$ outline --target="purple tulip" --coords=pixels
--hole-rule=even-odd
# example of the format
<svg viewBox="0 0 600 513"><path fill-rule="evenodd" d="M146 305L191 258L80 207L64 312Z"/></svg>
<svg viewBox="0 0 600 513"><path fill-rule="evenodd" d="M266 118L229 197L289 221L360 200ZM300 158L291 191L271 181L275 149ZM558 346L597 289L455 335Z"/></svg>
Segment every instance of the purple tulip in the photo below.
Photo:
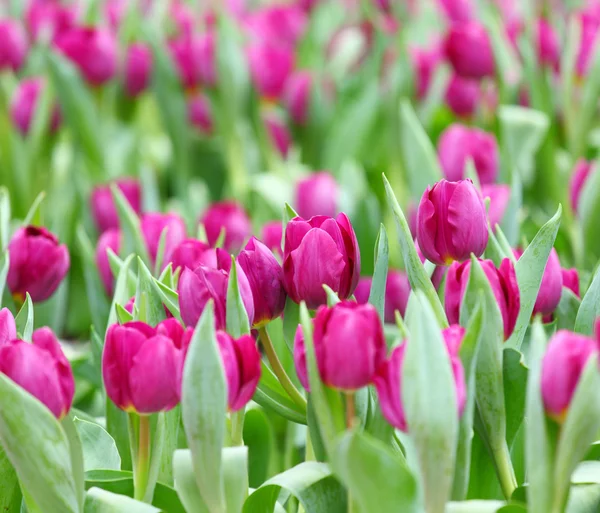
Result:
<svg viewBox="0 0 600 513"><path fill-rule="evenodd" d="M313 337L318 369L322 381L328 386L339 390L354 391L370 384L374 377L376 371L383 362L387 351L382 326L375 308L370 304L360 305L354 302L343 301L330 308L325 306L320 307L313 322ZM304 342L301 330L296 332L294 344L294 357L297 373L301 382L307 388L308 382Z"/></svg>
<svg viewBox="0 0 600 513"><path fill-rule="evenodd" d="M1 347L7 344L12 340L17 338L16 324L14 316L8 308L2 308L0 311L0 347Z"/></svg>
<svg viewBox="0 0 600 513"><path fill-rule="evenodd" d="M439 5L444 14L451 22L456 23L467 22L474 18L474 8L471 0L438 0Z"/></svg>
<svg viewBox="0 0 600 513"><path fill-rule="evenodd" d="M111 249L117 256L120 250L121 238L121 232L117 229L111 229L104 232L100 237L96 246L95 259L104 288L108 296L112 296L114 284L114 280L108 257L108 249Z"/></svg>
<svg viewBox="0 0 600 513"><path fill-rule="evenodd" d="M334 177L329 173L325 171L321 171L313 174L299 181L296 186L295 197L295 205L300 216L307 219L319 215L330 217L334 217L337 212L339 193L339 187Z"/></svg>
<svg viewBox="0 0 600 513"><path fill-rule="evenodd" d="M481 187L482 196L484 199L489 198L490 202L488 213L489 222L494 230L495 226L500 224L503 218L509 203L511 195L511 190L510 186L503 184L486 184Z"/></svg>
<svg viewBox="0 0 600 513"><path fill-rule="evenodd" d="M224 201L211 204L202 217L201 221L204 226L209 244L214 247L223 229L225 233L224 248L230 252L236 252L242 247L244 243L252 234L252 228L250 219L242 206L238 203L234 201Z"/></svg>
<svg viewBox="0 0 600 513"><path fill-rule="evenodd" d="M119 215L111 191L110 185L95 186L90 196L90 204L93 218L98 231L102 233L107 230L112 229L119 228ZM141 186L138 180L134 178L122 178L113 182L122 193L129 204L136 214L140 214L142 201L141 196Z"/></svg>
<svg viewBox="0 0 600 513"><path fill-rule="evenodd" d="M59 342L50 328L45 327L33 331L32 344L16 338L16 334L11 340L4 343L0 346L0 372L5 375L45 405L56 418L61 419L67 415L71 407L74 395L75 385L71 367L63 352Z"/></svg>
<svg viewBox="0 0 600 513"><path fill-rule="evenodd" d="M245 25L252 38L260 41L290 48L294 48L304 33L308 23L308 19L306 13L296 5L271 5L260 8L250 15L246 16Z"/></svg>
<svg viewBox="0 0 600 513"><path fill-rule="evenodd" d="M249 335L243 335L236 340L224 331L217 331L217 340L227 382L229 410L233 412L240 410L250 401L255 392L261 375L260 354L253 338Z"/></svg>
<svg viewBox="0 0 600 513"><path fill-rule="evenodd" d="M574 293L578 297L580 297L580 287L579 276L578 272L576 268L570 269L562 269L562 273L563 287L565 287Z"/></svg>
<svg viewBox="0 0 600 513"><path fill-rule="evenodd" d="M396 270L390 269L387 276L385 290L385 298L384 321L389 324L395 324L395 312L399 311L400 315L404 316L409 297L411 290L408 278L404 272ZM372 284L372 278L366 277L360 279L354 293L357 303L362 304L367 304L370 293Z"/></svg>
<svg viewBox="0 0 600 513"><path fill-rule="evenodd" d="M29 131L37 108L38 100L44 87L44 79L40 77L32 77L21 81L15 90L11 100L10 111L12 121L16 128L25 136ZM54 106L51 117L50 124L50 130L53 132L57 130L61 121L60 111L58 106Z"/></svg>
<svg viewBox="0 0 600 513"><path fill-rule="evenodd" d="M203 254L210 249L209 245L201 241L194 239L184 239L173 251L170 260L174 272L179 268L183 269L187 268L193 270L201 264L203 263L202 258Z"/></svg>
<svg viewBox="0 0 600 513"><path fill-rule="evenodd" d="M426 97L429 91L433 75L441 60L441 55L439 46L436 42L431 48L414 48L410 49L410 54L416 82L416 87L415 87L417 98L422 100Z"/></svg>
<svg viewBox="0 0 600 513"><path fill-rule="evenodd" d="M574 212L578 213L581 194L586 183L592 174L596 171L596 167L592 161L587 161L584 159L579 159L576 164L572 172L569 187L571 205Z"/></svg>
<svg viewBox="0 0 600 513"><path fill-rule="evenodd" d="M67 247L59 244L58 238L44 227L36 227L30 225L17 230L8 246L10 262L7 280L8 287L17 302L22 303L28 292L33 302L42 302L48 299L56 290L68 272L70 265L69 253Z"/></svg>
<svg viewBox="0 0 600 513"><path fill-rule="evenodd" d="M142 216L140 225L143 236L152 262L155 263L157 256L161 236L164 230L167 230L165 238L164 250L162 262L164 267L171 259L172 253L175 249L186 237L186 228L183 219L178 215L174 213L147 213Z"/></svg>
<svg viewBox="0 0 600 513"><path fill-rule="evenodd" d="M282 158L287 158L292 142L292 137L286 124L276 116L272 115L264 115L264 122L271 142Z"/></svg>
<svg viewBox="0 0 600 513"><path fill-rule="evenodd" d="M0 71L9 70L16 72L20 70L25 60L28 50L28 46L27 37L22 27L16 21L9 19L0 19Z"/></svg>
<svg viewBox="0 0 600 513"><path fill-rule="evenodd" d="M279 221L270 221L264 225L261 231L261 239L266 246L275 254L282 258L283 256L282 246L283 232L283 224Z"/></svg>
<svg viewBox="0 0 600 513"><path fill-rule="evenodd" d="M255 87L260 96L270 101L278 100L283 94L287 79L291 74L294 68L294 55L293 50L285 47L278 46L272 43L255 43L248 48L247 55L251 76Z"/></svg>
<svg viewBox="0 0 600 513"><path fill-rule="evenodd" d="M444 173L447 179L451 181L463 180L467 158L472 160L481 184L490 184L495 182L499 171L499 149L494 135L477 128L471 128L455 122L445 130L440 137L438 144L438 156Z"/></svg>
<svg viewBox="0 0 600 513"><path fill-rule="evenodd" d="M590 357L598 353L597 342L591 338L564 330L560 330L551 337L542 362L541 381L541 392L545 408L549 416L562 423L565 418L582 373Z"/></svg>
<svg viewBox="0 0 600 513"><path fill-rule="evenodd" d="M495 71L494 55L489 37L483 25L476 21L472 20L467 22L459 23L452 25L446 37L445 46L445 52L448 59L457 73L465 78L480 79L493 76Z"/></svg>
<svg viewBox="0 0 600 513"><path fill-rule="evenodd" d="M227 290L231 266L231 257L224 249L208 250L202 254L202 259L212 265L202 264L193 270L186 268L182 271L178 284L179 305L182 319L187 326L195 326L199 319L208 301L212 299L214 303L215 315L215 324L217 329L225 329L226 323ZM251 325L254 318L254 302L249 281L241 266L236 261L236 267L239 287L243 302Z"/></svg>
<svg viewBox="0 0 600 513"><path fill-rule="evenodd" d="M346 299L352 294L358 283L360 272L360 254L354 230L347 216L343 212L334 219L323 216L315 216L307 221L299 217L294 218L286 225L283 266L286 291L292 300L298 303L304 300L310 310L326 303L326 295L322 285L327 285L342 299Z"/></svg>
<svg viewBox="0 0 600 513"><path fill-rule="evenodd" d="M284 101L286 108L293 122L298 125L305 125L310 111L310 105L312 82L312 76L310 72L305 70L300 70L293 73L288 79L285 90Z"/></svg>
<svg viewBox="0 0 600 513"><path fill-rule="evenodd" d="M187 103L188 120L191 125L199 130L203 135L212 135L214 129L213 124L213 120L212 109L210 101L206 95L199 93L188 98Z"/></svg>
<svg viewBox="0 0 600 513"><path fill-rule="evenodd" d="M490 284L503 319L504 335L505 340L509 338L514 329L520 309L520 294L513 262L506 257L501 263L500 267L496 268L491 260L480 260L479 262ZM458 324L460 317L460 310L469 279L471 264L470 260L460 264L455 262L448 269L445 290L445 310L450 324Z"/></svg>
<svg viewBox="0 0 600 513"><path fill-rule="evenodd" d="M479 257L486 248L488 240L487 219L485 208L480 194L475 188L470 180L463 180L456 182L441 181L435 184L432 188L428 187L423 195L418 209L417 220L417 239L423 255L430 261L438 265L448 265L454 260L463 261L469 258L472 252Z"/></svg>
<svg viewBox="0 0 600 513"><path fill-rule="evenodd" d="M270 250L256 238L252 237L238 256L238 262L248 279L254 303L254 316L253 327L257 328L263 326L283 313L286 299L286 294L283 282L283 271L281 265Z"/></svg>
<svg viewBox="0 0 600 513"><path fill-rule="evenodd" d="M445 93L445 102L453 113L457 116L463 118L470 118L474 116L480 103L482 96L481 86L479 81L474 79L464 78L454 72L449 81Z"/></svg>
<svg viewBox="0 0 600 513"><path fill-rule="evenodd" d="M135 43L129 46L125 59L125 90L128 96L135 97L145 91L149 84L151 78L153 65L152 53L149 47L142 43Z"/></svg>

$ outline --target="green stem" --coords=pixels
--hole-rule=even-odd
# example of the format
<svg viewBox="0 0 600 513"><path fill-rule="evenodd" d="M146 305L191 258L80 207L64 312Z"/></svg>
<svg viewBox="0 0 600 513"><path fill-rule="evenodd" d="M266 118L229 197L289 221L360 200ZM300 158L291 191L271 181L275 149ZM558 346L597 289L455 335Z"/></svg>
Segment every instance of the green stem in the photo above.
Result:
<svg viewBox="0 0 600 513"><path fill-rule="evenodd" d="M245 411L245 407L238 411L231 414L231 446L244 446L243 437L243 431Z"/></svg>
<svg viewBox="0 0 600 513"><path fill-rule="evenodd" d="M292 382L283 367L277 355L267 331L265 327L261 327L259 330L259 336L269 362L273 371L281 385L293 401L305 410L306 410L307 404L306 400L297 389Z"/></svg>
<svg viewBox="0 0 600 513"><path fill-rule="evenodd" d="M508 447L506 443L504 443L501 448L493 451L493 458L497 473L504 496L508 500L511 498L512 494L517 487L516 477L514 471Z"/></svg>
<svg viewBox="0 0 600 513"><path fill-rule="evenodd" d="M137 459L134 468L134 499L143 501L148 483L148 479L150 458L150 423L149 416L143 415L139 417L138 444Z"/></svg>
<svg viewBox="0 0 600 513"><path fill-rule="evenodd" d="M355 408L355 396L354 392L345 392L346 406L346 426L349 430L353 427L355 420L356 413Z"/></svg>

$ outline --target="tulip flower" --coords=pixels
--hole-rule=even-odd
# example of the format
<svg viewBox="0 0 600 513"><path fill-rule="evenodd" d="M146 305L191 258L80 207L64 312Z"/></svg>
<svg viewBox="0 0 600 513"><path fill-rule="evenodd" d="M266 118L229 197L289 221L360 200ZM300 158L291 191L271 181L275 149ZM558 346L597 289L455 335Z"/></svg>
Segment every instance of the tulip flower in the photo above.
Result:
<svg viewBox="0 0 600 513"><path fill-rule="evenodd" d="M463 261L469 258L471 253L480 256L486 248L488 240L487 219L485 208L480 194L475 188L470 180L463 180L456 182L441 180L432 187L428 187L421 199L418 210L417 219L417 239L423 255L430 261L438 265L448 265L454 260Z"/></svg>
<svg viewBox="0 0 600 513"><path fill-rule="evenodd" d="M9 19L0 19L0 72L7 69L16 72L20 70L25 60L28 50L28 46L27 37L22 27L16 21Z"/></svg>
<svg viewBox="0 0 600 513"><path fill-rule="evenodd" d="M495 71L494 55L489 37L484 26L475 20L472 20L467 22L459 23L452 25L446 37L445 46L445 54L448 59L457 73L465 78L480 79L493 76Z"/></svg>
<svg viewBox="0 0 600 513"><path fill-rule="evenodd" d="M596 167L594 162L583 159L579 159L573 169L569 185L569 189L571 206L574 212L578 213L580 205L581 194L587 182L592 174L596 172Z"/></svg>
<svg viewBox="0 0 600 513"><path fill-rule="evenodd" d="M549 22L542 18L540 18L536 23L537 48L538 58L541 64L549 67L557 71L559 70L561 55L561 46L556 33L553 27Z"/></svg>
<svg viewBox="0 0 600 513"><path fill-rule="evenodd" d="M416 82L415 90L418 99L423 99L426 97L430 87L432 78L435 71L441 60L440 47L436 42L431 48L414 48L410 49L411 62L414 69L414 74Z"/></svg>
<svg viewBox="0 0 600 513"><path fill-rule="evenodd" d="M16 324L14 316L8 308L2 308L0 311L0 347L1 347L7 344L12 340L17 338Z"/></svg>
<svg viewBox="0 0 600 513"><path fill-rule="evenodd" d="M265 126L271 142L281 157L286 158L289 152L289 150L292 144L292 137L287 126L277 116L269 115L265 115L264 120Z"/></svg>
<svg viewBox="0 0 600 513"><path fill-rule="evenodd" d="M78 27L69 30L59 35L56 41L56 47L61 52L77 67L87 82L95 86L103 85L114 77L117 69L117 43L114 35L110 32L102 29L89 27L83 28Z"/></svg>
<svg viewBox="0 0 600 513"><path fill-rule="evenodd" d="M386 324L395 324L395 312L398 311L402 317L404 316L409 297L411 290L408 278L404 272L396 270L390 269L387 276L385 290L385 297L384 320ZM368 303L370 293L372 284L372 278L366 277L360 279L354 293L357 303L362 304Z"/></svg>
<svg viewBox="0 0 600 513"><path fill-rule="evenodd" d="M313 174L299 181L296 186L295 197L295 205L300 216L307 219L319 215L323 215L329 217L334 217L337 212L339 193L339 187L334 177L329 173L324 171Z"/></svg>
<svg viewBox="0 0 600 513"><path fill-rule="evenodd" d="M551 337L542 362L541 379L541 390L543 402L548 415L557 421L562 423L565 418L582 373L590 357L598 352L597 343L594 339L564 330L560 330Z"/></svg>
<svg viewBox="0 0 600 513"><path fill-rule="evenodd" d="M498 269L491 260L480 260L479 262L490 284L502 316L505 340L509 338L514 329L520 309L520 293L513 264L510 259L506 258L502 262ZM445 309L449 323L454 324L459 323L461 306L468 283L472 263L468 261L461 264L455 262L448 269L446 278L445 299Z"/></svg>
<svg viewBox="0 0 600 513"><path fill-rule="evenodd" d="M272 252L278 255L282 258L283 256L282 246L283 232L283 227L281 221L270 221L264 225L261 231L261 240Z"/></svg>
<svg viewBox="0 0 600 513"><path fill-rule="evenodd" d="M282 314L285 306L286 294L283 282L283 271L281 265L270 250L256 238L252 237L238 256L238 262L248 279L254 303L254 315L253 328L261 327Z"/></svg>
<svg viewBox="0 0 600 513"><path fill-rule="evenodd" d="M576 268L568 269L562 268L562 274L563 286L570 290L578 297L580 297L580 285L578 272Z"/></svg>
<svg viewBox="0 0 600 513"><path fill-rule="evenodd" d="M449 80L445 93L445 102L452 112L457 116L463 118L470 118L474 116L480 103L482 96L481 86L479 81L474 79L464 78L459 75L454 73Z"/></svg>
<svg viewBox="0 0 600 513"><path fill-rule="evenodd" d="M350 392L361 388L371 383L377 369L384 361L387 350L381 322L375 308L369 304L360 305L354 302L343 301L330 308L325 306L320 307L313 322L313 337L318 369L322 381L329 387ZM304 338L300 329L296 334L294 344L294 358L297 373L302 384L308 389Z"/></svg>
<svg viewBox="0 0 600 513"><path fill-rule="evenodd" d="M252 38L262 42L273 44L290 48L294 48L305 32L308 22L307 14L297 5L286 5L278 4L262 7L250 15L246 16L245 25Z"/></svg>
<svg viewBox="0 0 600 513"><path fill-rule="evenodd" d="M145 91L149 84L151 77L153 64L152 57L152 53L149 47L142 43L135 43L129 46L125 59L125 90L128 96L135 97Z"/></svg>
<svg viewBox="0 0 600 513"><path fill-rule="evenodd" d="M251 76L255 87L260 96L269 101L274 101L279 99L282 95L288 78L292 72L294 67L294 54L291 49L284 47L278 46L272 43L255 43L248 48L247 55Z"/></svg>
<svg viewBox="0 0 600 513"><path fill-rule="evenodd" d="M116 205L115 205L110 185L94 186L90 199L90 204L93 218L97 228L100 233L110 229L114 229L119 227L119 217ZM122 178L115 181L114 183L123 194L129 204L136 214L140 214L141 210L141 186L138 180L133 178Z"/></svg>
<svg viewBox="0 0 600 513"><path fill-rule="evenodd" d="M284 102L287 110L294 123L298 125L304 125L307 121L309 115L312 83L312 77L309 71L301 70L292 74L287 81L284 97Z"/></svg>
<svg viewBox="0 0 600 513"><path fill-rule="evenodd" d="M14 298L20 303L25 299L26 293L30 295L32 302L41 302L47 300L56 290L68 272L70 265L69 251L65 245L60 245L57 237L45 228L30 225L17 230L10 242L8 248L10 263L7 279L8 286Z"/></svg>
<svg viewBox="0 0 600 513"><path fill-rule="evenodd" d="M11 100L10 111L12 121L16 128L24 135L28 134L37 109L38 101L44 87L44 79L38 77L26 78L20 82L15 90ZM58 107L54 105L49 126L51 131L56 131L60 125L61 117Z"/></svg>
<svg viewBox="0 0 600 513"><path fill-rule="evenodd" d="M199 319L208 301L212 299L214 303L215 315L215 324L217 329L225 329L226 323L227 290L231 266L231 257L227 252L221 249L204 252L202 257L207 263L212 251L214 258L213 265L200 264L195 270L185 268L182 272L178 284L179 305L182 319L187 326L195 326ZM236 266L239 287L243 302L251 325L254 318L254 302L250 285L247 276L237 261Z"/></svg>
<svg viewBox="0 0 600 513"><path fill-rule="evenodd" d="M447 179L451 181L457 181L464 178L466 161L470 158L473 162L481 184L491 184L495 182L499 171L499 149L494 135L485 132L477 128L471 128L458 123L449 126L441 135L438 144L438 155L442 169Z"/></svg>
<svg viewBox="0 0 600 513"><path fill-rule="evenodd" d="M45 405L56 418L61 419L67 415L71 407L75 389L75 383L70 365L62 350L59 342L50 328L45 327L33 331L32 344L16 338L16 332L12 339L3 343L0 347L0 372L5 375Z"/></svg>
<svg viewBox="0 0 600 513"><path fill-rule="evenodd" d="M95 261L98 268L101 280L108 297L113 295L114 280L108 255L108 249L111 249L117 256L120 250L121 238L121 232L117 229L111 229L104 232L100 237L97 244L95 254Z"/></svg>
<svg viewBox="0 0 600 513"><path fill-rule="evenodd" d="M168 319L163 321L155 328L141 322L129 322L122 325L115 324L110 326L107 331L102 360L102 375L108 397L122 410L142 414L149 414L172 410L180 401L182 372L185 352L193 330L184 330L175 319Z"/></svg>
<svg viewBox="0 0 600 513"><path fill-rule="evenodd" d="M187 99L187 106L188 120L191 125L199 130L203 135L212 135L214 127L213 126L213 121L212 108L209 100L206 95L198 93L191 96Z"/></svg>
<svg viewBox="0 0 600 513"><path fill-rule="evenodd" d="M580 44L576 62L576 73L578 77L585 77L588 73L595 54L596 44L596 40L600 26L600 18L593 7L589 7L581 12L578 16L580 25Z"/></svg>
<svg viewBox="0 0 600 513"><path fill-rule="evenodd" d="M374 378L374 383L376 387L383 416L392 426L405 432L408 430L402 399L402 370L405 353L408 342L394 348L389 358L380 365ZM462 415L466 402L466 385L463 366L458 355L459 349L465 334L465 329L457 325L453 325L441 331L447 348L454 377L458 417Z"/></svg>
<svg viewBox="0 0 600 513"><path fill-rule="evenodd" d="M77 7L73 4L63 5L61 2L55 1L34 0L29 2L24 16L28 32L31 34L34 41L38 41L42 35L48 36L50 41L55 41L59 36L75 27L76 20L78 16Z"/></svg>
<svg viewBox="0 0 600 513"><path fill-rule="evenodd" d="M179 268L183 269L187 268L193 270L202 263L202 256L206 251L210 249L209 245L201 241L194 239L184 239L173 251L170 260L174 272Z"/></svg>
<svg viewBox="0 0 600 513"><path fill-rule="evenodd" d="M225 233L224 248L230 252L235 252L239 250L252 233L252 228L250 219L242 206L238 203L234 201L224 201L211 204L202 217L201 221L204 226L209 244L214 247L223 229Z"/></svg>
<svg viewBox="0 0 600 513"><path fill-rule="evenodd" d="M486 184L481 187L482 196L484 199L489 198L490 202L488 213L489 222L493 229L502 222L505 213L511 196L511 190L510 186L502 184Z"/></svg>
<svg viewBox="0 0 600 513"><path fill-rule="evenodd" d="M172 213L147 213L142 216L141 221L141 229L152 263L156 261L161 236L164 230L166 231L163 259L163 266L170 261L172 253L177 246L186 238L186 229L184 221L179 215Z"/></svg>
<svg viewBox="0 0 600 513"><path fill-rule="evenodd" d="M240 410L250 401L255 392L261 375L260 354L253 338L249 335L243 335L236 340L224 331L217 331L217 340L221 357L224 367L228 392L228 408L233 412Z"/></svg>
<svg viewBox="0 0 600 513"><path fill-rule="evenodd" d="M297 304L304 300L310 310L326 303L326 295L322 285L327 285L342 299L347 299L353 292L358 282L360 274L360 254L355 234L347 216L343 212L334 219L323 216L315 216L307 221L299 217L294 218L286 225L283 266L284 272L284 283L288 294Z"/></svg>
<svg viewBox="0 0 600 513"><path fill-rule="evenodd" d="M438 0L439 6L449 20L454 23L467 22L474 18L474 7L471 0Z"/></svg>
<svg viewBox="0 0 600 513"><path fill-rule="evenodd" d="M198 38L192 37L182 37L168 42L169 51L180 81L184 89L189 90L193 90L200 84L200 72L198 67L200 60L200 42Z"/></svg>

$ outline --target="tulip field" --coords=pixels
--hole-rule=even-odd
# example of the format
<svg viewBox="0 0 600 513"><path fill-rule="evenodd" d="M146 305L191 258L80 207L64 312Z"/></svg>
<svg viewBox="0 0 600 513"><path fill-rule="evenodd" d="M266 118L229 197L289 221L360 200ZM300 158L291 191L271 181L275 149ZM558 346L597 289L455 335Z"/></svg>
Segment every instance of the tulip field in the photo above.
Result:
<svg viewBox="0 0 600 513"><path fill-rule="evenodd" d="M600 0L0 0L0 512L22 513L600 513Z"/></svg>

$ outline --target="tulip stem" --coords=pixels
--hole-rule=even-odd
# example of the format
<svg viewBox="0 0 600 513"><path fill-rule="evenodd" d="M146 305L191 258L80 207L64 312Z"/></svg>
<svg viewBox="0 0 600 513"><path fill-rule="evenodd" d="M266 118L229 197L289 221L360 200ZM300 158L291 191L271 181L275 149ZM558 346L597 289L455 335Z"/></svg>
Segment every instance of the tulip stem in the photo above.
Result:
<svg viewBox="0 0 600 513"><path fill-rule="evenodd" d="M143 501L148 483L150 457L149 453L150 449L150 425L149 416L140 414L139 419L138 444L137 459L134 471L134 499Z"/></svg>
<svg viewBox="0 0 600 513"><path fill-rule="evenodd" d="M345 392L346 406L346 426L349 430L353 427L355 419L356 414L355 405L355 396L354 392Z"/></svg>
<svg viewBox="0 0 600 513"><path fill-rule="evenodd" d="M306 400L294 385L287 374L280 361L274 348L271 340L265 327L261 327L259 330L259 336L268 360L275 375L280 383L291 399L305 411L307 407L307 403Z"/></svg>
<svg viewBox="0 0 600 513"><path fill-rule="evenodd" d="M493 459L496 467L497 473L504 496L509 500L517 486L516 478L512 464L508 447L505 443L501 448L493 452Z"/></svg>
<svg viewBox="0 0 600 513"><path fill-rule="evenodd" d="M244 407L238 411L231 413L231 442L232 446L240 446L244 445L243 440L243 431L245 411L245 407Z"/></svg>

